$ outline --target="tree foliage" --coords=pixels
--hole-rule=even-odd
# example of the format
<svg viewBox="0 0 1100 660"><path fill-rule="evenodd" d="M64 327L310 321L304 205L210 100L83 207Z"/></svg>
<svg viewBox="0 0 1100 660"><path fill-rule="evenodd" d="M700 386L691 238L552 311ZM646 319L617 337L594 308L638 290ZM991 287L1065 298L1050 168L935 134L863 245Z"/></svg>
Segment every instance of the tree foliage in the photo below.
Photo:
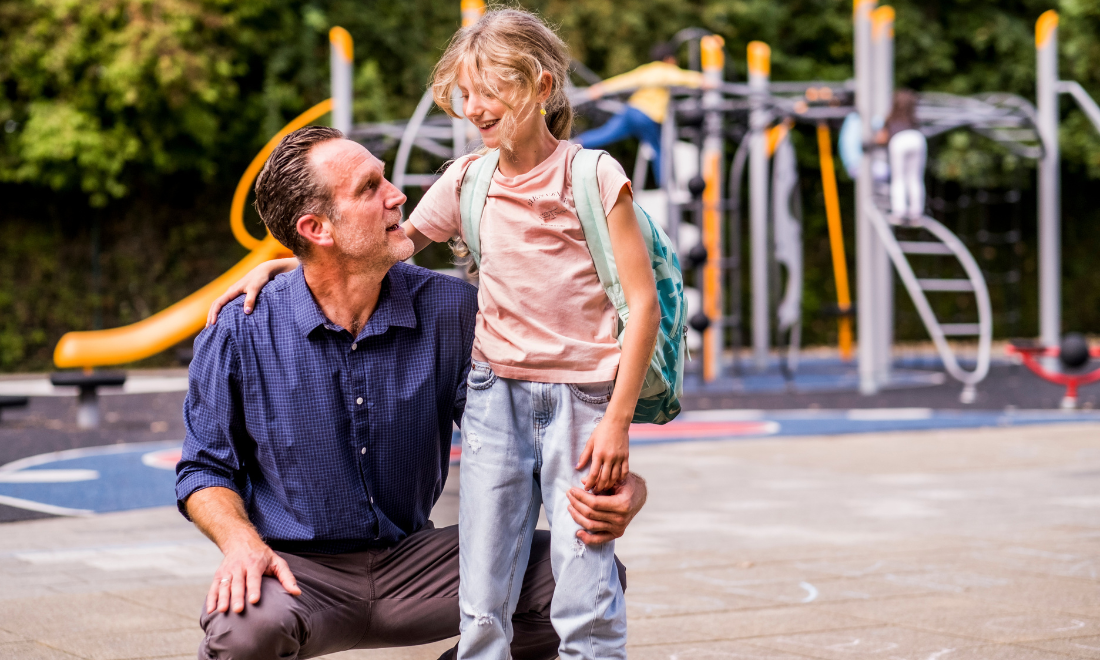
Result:
<svg viewBox="0 0 1100 660"><path fill-rule="evenodd" d="M0 369L26 363L27 355L43 355L62 329L87 327L87 315L43 320L42 301L84 300L79 288L87 279L71 272L74 263L49 266L58 253L87 254L89 219L99 212L105 235L104 258L110 264L145 263L106 279L107 325L150 313L219 271L176 268L187 226L208 227L227 212L223 203L249 159L286 121L328 96L328 29L343 25L355 37L355 119L369 121L408 117L424 90L432 67L459 23L459 0L0 0L0 193L33 201L0 209L0 228L38 224L37 232L0 246L0 259L14 253L27 268L5 266L0 283ZM772 80L845 80L852 75L851 0L508 0L537 12L557 27L576 57L603 77L621 73L647 61L651 46L692 25L708 29L725 37L728 80L744 80L747 42L761 39L773 48ZM917 89L960 93L1007 90L1033 100L1035 83L1034 20L1052 7L1061 11L1060 72L1100 97L1100 0L897 0L897 84ZM931 167L936 177L974 185L1030 181L1027 164L974 135L953 134L934 141ZM1092 213L1083 182L1100 176L1100 137L1068 99L1063 101L1062 145L1067 175L1064 208ZM152 240L165 247L143 261L124 251L142 249L125 236L139 234L136 208L151 222L178 223L181 230ZM1066 273L1086 291L1100 291L1089 270L1069 262ZM240 249L223 240L211 269L237 257ZM32 281L66 289L66 296L53 297L25 284ZM140 302L134 291L156 289L164 295ZM1088 234L1072 247L1090 253ZM829 299L812 284L806 295ZM32 200L49 200L55 210L47 211ZM70 273L60 280L48 273Z"/></svg>
<svg viewBox="0 0 1100 660"><path fill-rule="evenodd" d="M408 115L422 92L432 65L459 21L456 0L409 0L402 2L329 0L6 0L0 4L0 126L0 180L82 191L96 207L127 195L139 179L152 183L181 171L196 172L208 181L228 174L289 117L327 96L327 29L339 23L356 37L356 118L372 120ZM577 58L602 75L618 74L646 61L649 47L687 26L702 26L726 38L729 78L745 77L744 48L753 39L772 45L774 80L844 80L852 74L851 2L845 0L532 0L523 3L557 25ZM897 79L901 86L966 94L998 90L1034 97L1034 19L1053 5L1047 0L917 2L897 1ZM1062 3L1062 71L1100 92L1100 74L1092 64L1100 54L1100 1L1075 0ZM1074 110L1067 116L1067 157L1100 173L1100 142Z"/></svg>

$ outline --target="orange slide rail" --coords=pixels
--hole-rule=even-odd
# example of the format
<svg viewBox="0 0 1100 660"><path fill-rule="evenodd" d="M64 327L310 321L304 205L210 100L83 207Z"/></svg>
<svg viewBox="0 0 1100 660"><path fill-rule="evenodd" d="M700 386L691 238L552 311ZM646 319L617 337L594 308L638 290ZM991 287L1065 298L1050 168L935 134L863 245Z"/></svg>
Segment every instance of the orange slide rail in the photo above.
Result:
<svg viewBox="0 0 1100 660"><path fill-rule="evenodd" d="M181 301L137 323L113 329L67 333L59 340L54 353L54 363L59 368L90 368L123 364L146 358L168 349L200 331L204 326L208 310L212 302L249 271L265 261L290 255L289 251L269 234L261 240L251 236L243 225L244 207L251 186L270 154L285 135L314 121L332 110L332 100L328 99L314 106L296 118L275 135L255 157L238 184L231 208L231 226L236 240L252 251L227 272Z"/></svg>

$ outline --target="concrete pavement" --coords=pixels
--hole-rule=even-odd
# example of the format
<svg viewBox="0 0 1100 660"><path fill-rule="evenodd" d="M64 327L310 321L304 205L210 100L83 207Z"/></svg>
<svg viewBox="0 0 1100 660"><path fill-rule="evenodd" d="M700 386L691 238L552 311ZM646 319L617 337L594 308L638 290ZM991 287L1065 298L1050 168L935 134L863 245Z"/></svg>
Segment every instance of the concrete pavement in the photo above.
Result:
<svg viewBox="0 0 1100 660"><path fill-rule="evenodd" d="M631 467L649 480L651 500L617 548L629 571L629 646L632 660L805 659L871 658L927 660L1100 658L1100 423L1048 426L667 444L635 447ZM208 581L221 555L170 507L79 518L58 518L0 525L0 659L67 658L193 658L200 635L196 620ZM450 642L429 647L348 653L330 657L384 660L433 660ZM433 516L438 525L452 524L456 518L457 469Z"/></svg>

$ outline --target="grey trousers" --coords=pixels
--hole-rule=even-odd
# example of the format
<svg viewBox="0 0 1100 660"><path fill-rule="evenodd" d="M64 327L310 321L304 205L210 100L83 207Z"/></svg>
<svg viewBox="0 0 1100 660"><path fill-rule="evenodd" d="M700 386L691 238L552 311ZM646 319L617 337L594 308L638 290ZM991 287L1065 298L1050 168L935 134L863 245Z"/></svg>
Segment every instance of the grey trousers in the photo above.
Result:
<svg viewBox="0 0 1100 660"><path fill-rule="evenodd" d="M303 594L290 596L275 578L264 576L260 603L246 606L242 613L203 613L199 621L206 635L198 650L198 660L288 660L310 658L346 650L420 645L454 637L459 634L458 586L459 582L458 526L422 529L391 548L334 555L278 553L287 561ZM513 619L512 657L516 660L548 660L557 655L559 640L550 622L550 606L555 585L550 563L550 533L537 530L532 540L531 556ZM620 578L625 590L625 568L616 560Z"/></svg>

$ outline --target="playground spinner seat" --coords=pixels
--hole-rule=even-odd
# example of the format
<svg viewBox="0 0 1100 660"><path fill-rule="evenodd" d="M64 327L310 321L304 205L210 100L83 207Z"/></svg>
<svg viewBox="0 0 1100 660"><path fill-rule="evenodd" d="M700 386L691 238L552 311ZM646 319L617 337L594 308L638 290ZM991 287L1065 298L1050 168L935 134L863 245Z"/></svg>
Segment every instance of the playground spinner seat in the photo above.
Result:
<svg viewBox="0 0 1100 660"><path fill-rule="evenodd" d="M1075 365L1066 363L1061 346L1044 346L1033 340L1012 340L1006 348L1006 355L1019 357L1025 366L1039 377L1051 383L1065 386L1066 390L1060 406L1064 409L1071 410L1077 408L1078 389L1082 386L1100 381L1100 367L1088 372L1076 373L1069 372ZM1100 347L1088 347L1085 363L1090 359L1100 359ZM1057 371L1050 369L1048 363L1057 358L1068 371Z"/></svg>
<svg viewBox="0 0 1100 660"><path fill-rule="evenodd" d="M127 377L125 372L117 371L87 372L78 372L58 372L51 374L50 381L56 387L77 387L79 404L78 415L78 427L86 429L98 427L100 419L98 400L98 387L118 387L124 384Z"/></svg>

